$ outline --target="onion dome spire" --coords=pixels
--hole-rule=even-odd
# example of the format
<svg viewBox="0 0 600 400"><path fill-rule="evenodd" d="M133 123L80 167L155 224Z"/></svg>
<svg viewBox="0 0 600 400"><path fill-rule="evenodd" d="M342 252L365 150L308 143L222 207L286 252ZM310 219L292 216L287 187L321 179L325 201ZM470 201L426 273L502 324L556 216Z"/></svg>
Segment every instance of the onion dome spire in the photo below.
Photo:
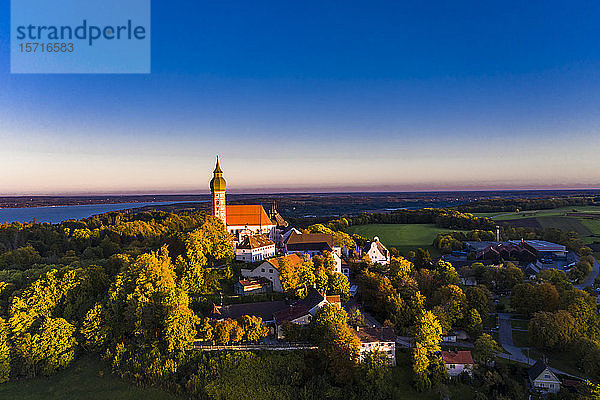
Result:
<svg viewBox="0 0 600 400"><path fill-rule="evenodd" d="M221 169L218 156L217 157L216 166L214 171L213 172L213 177L211 181L210 182L210 188L212 192L217 191L225 191L226 187L226 182L224 178L223 177L223 172Z"/></svg>

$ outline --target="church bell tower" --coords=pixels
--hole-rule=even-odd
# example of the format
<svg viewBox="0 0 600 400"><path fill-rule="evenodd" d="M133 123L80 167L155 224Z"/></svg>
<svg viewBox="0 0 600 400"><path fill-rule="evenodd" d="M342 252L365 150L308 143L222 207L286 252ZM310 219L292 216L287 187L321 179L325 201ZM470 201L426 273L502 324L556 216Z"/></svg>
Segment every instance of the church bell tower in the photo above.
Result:
<svg viewBox="0 0 600 400"><path fill-rule="evenodd" d="M227 226L226 211L226 202L225 198L226 182L223 176L223 172L220 167L219 162L218 155L215 169L213 172L213 177L210 183L210 187L212 195L212 215L218 218Z"/></svg>

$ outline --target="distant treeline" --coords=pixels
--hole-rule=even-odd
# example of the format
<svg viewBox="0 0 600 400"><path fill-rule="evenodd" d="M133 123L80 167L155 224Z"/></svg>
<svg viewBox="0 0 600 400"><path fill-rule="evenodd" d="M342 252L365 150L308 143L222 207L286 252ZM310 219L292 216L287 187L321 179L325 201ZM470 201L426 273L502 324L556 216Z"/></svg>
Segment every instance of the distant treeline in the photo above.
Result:
<svg viewBox="0 0 600 400"><path fill-rule="evenodd" d="M523 211L532 210L551 209L567 207L594 205L600 205L600 197L596 196L594 197L576 197L554 198L522 199L487 199L473 202L453 207L458 211L467 213L490 212L513 212L517 210Z"/></svg>
<svg viewBox="0 0 600 400"><path fill-rule="evenodd" d="M434 224L439 227L452 229L465 230L484 230L489 231L494 230L496 225L491 219L480 217L476 217L451 209L441 209L426 208L415 210L399 210L388 213L365 213L352 217L346 217L333 220L329 217L299 218L289 219L293 226L300 228L305 228L311 225L319 223L324 225L335 231L343 230L349 226L356 225L379 224Z"/></svg>

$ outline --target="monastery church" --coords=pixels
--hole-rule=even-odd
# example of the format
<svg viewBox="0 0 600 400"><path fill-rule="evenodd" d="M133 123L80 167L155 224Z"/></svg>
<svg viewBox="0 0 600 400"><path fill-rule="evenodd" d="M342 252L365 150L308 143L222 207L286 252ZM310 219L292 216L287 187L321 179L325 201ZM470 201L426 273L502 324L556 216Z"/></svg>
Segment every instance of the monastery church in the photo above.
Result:
<svg viewBox="0 0 600 400"><path fill-rule="evenodd" d="M241 241L244 237L256 235L267 235L271 240L275 240L277 224L266 213L262 205L226 205L226 183L217 157L216 165L210 185L212 196L212 214L221 220L225 225L229 233L233 235L237 241Z"/></svg>

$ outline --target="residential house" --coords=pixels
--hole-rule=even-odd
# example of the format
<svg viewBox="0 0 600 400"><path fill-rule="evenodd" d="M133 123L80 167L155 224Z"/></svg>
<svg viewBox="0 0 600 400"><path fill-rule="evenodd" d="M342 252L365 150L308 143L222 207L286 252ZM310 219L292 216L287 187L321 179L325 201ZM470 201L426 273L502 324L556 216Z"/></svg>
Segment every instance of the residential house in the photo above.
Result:
<svg viewBox="0 0 600 400"><path fill-rule="evenodd" d="M246 278L258 278L262 277L268 279L273 283L273 291L278 292L283 292L283 290L279 276L280 276L280 270L282 263L289 263L291 267L297 267L304 262L302 257L295 253L281 257L272 258L265 261L252 270L246 269L241 269L242 276Z"/></svg>
<svg viewBox="0 0 600 400"><path fill-rule="evenodd" d="M331 304L336 305L339 307L341 307L341 299L340 295L328 295L326 296L325 296L328 303Z"/></svg>
<svg viewBox="0 0 600 400"><path fill-rule="evenodd" d="M350 270L348 262L344 259L342 259L341 262L341 273L345 275L349 280L350 278Z"/></svg>
<svg viewBox="0 0 600 400"><path fill-rule="evenodd" d="M553 373L543 361L539 360L528 370L528 376L531 387L540 391L547 393L556 393L560 390L561 382L554 372Z"/></svg>
<svg viewBox="0 0 600 400"><path fill-rule="evenodd" d="M396 356L395 354L396 338L393 327L365 328L357 327L351 331L357 336L361 343L359 350L359 361L362 362L365 358L367 354L377 351L385 355L392 366L396 366Z"/></svg>
<svg viewBox="0 0 600 400"><path fill-rule="evenodd" d="M245 236L242 240L236 247L236 260L246 262L252 262L261 261L275 256L275 243L269 239L268 235L255 235L251 236Z"/></svg>
<svg viewBox="0 0 600 400"><path fill-rule="evenodd" d="M333 235L331 234L313 233L303 234L293 229L284 242L284 250L286 254L309 254L310 256L321 255L328 253L332 256L335 264L334 271L337 273L342 273L342 269L341 248L337 246L333 246Z"/></svg>
<svg viewBox="0 0 600 400"><path fill-rule="evenodd" d="M442 358L449 376L452 377L457 376L464 372L471 376L473 370L474 362L470 351L442 351Z"/></svg>
<svg viewBox="0 0 600 400"><path fill-rule="evenodd" d="M269 280L265 278L259 277L261 278L244 278L239 280L238 282L234 283L234 293L243 296L251 294L268 293L273 291L273 283Z"/></svg>
<svg viewBox="0 0 600 400"><path fill-rule="evenodd" d="M457 335L452 333L449 333L445 335L440 336L442 337L442 341L447 342L456 342L457 340Z"/></svg>
<svg viewBox="0 0 600 400"><path fill-rule="evenodd" d="M253 316L261 318L263 325L269 327L271 334L275 333L275 326L273 317L274 313L280 310L286 309L289 305L286 301L273 301L269 302L261 302L249 303L235 304L220 306L214 306L211 318L218 320L231 319L239 319L245 315Z"/></svg>
<svg viewBox="0 0 600 400"><path fill-rule="evenodd" d="M377 263L385 265L390 263L390 254L387 248L380 242L378 237L375 237L373 242L367 244L363 251L363 252L369 259L373 263Z"/></svg>
<svg viewBox="0 0 600 400"><path fill-rule="evenodd" d="M306 297L297 301L286 308L275 312L273 316L276 332L278 338L284 338L282 327L284 322L288 322L302 326L308 325L316 314L318 310L326 304L330 304L328 298L339 303L339 296L325 296L317 291L315 288L310 288Z"/></svg>

